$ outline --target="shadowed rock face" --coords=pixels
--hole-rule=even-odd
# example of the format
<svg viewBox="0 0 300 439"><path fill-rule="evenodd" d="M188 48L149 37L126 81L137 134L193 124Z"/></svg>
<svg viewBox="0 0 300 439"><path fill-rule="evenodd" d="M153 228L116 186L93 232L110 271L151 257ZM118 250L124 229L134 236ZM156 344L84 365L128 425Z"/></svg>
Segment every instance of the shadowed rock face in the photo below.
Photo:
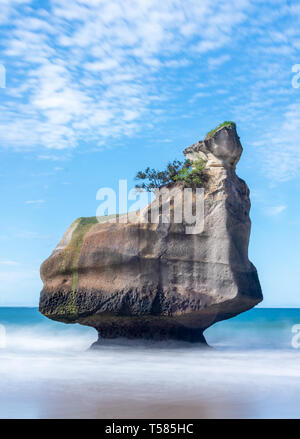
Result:
<svg viewBox="0 0 300 439"><path fill-rule="evenodd" d="M188 159L195 160L198 155L207 162L207 168L214 167L222 167L235 169L236 165L240 158L243 150L234 125L232 125L217 130L209 139L199 142L185 149L184 153Z"/></svg>
<svg viewBox="0 0 300 439"><path fill-rule="evenodd" d="M184 154L193 161L201 157L208 162L205 171L207 176L204 191L204 232L197 234L186 234L186 223L177 224L171 219L170 223L159 222L153 224L142 221L150 215L150 205L142 210L138 223L112 223L108 217L104 217L98 222L96 218L81 218L72 224L51 256L42 264L41 275L44 285L40 299L40 311L49 318L68 323L80 323L98 329L99 337L113 338L117 337L162 339L171 338L206 343L202 332L214 323L234 316L253 307L263 299L256 269L248 259L248 247L251 223L249 217L250 203L248 186L235 174L235 167L242 153L242 147L234 127L223 127L215 132L211 138L185 149ZM171 197L175 197L184 189L180 183L169 188ZM157 199L154 203L162 205Z"/></svg>

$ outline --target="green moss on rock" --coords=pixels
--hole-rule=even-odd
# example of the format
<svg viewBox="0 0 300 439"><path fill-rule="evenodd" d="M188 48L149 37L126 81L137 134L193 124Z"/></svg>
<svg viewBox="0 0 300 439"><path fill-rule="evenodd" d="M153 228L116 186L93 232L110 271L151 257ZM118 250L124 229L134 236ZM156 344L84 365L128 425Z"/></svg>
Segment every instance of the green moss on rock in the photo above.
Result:
<svg viewBox="0 0 300 439"><path fill-rule="evenodd" d="M119 217L118 213L117 215L107 215L100 217L82 217L74 221L71 227L76 226L73 231L70 241L63 251L63 258L60 270L61 274L72 275L72 284L70 292L68 293L67 302L63 305L58 306L55 312L58 315L62 315L66 318L72 320L77 317L78 313L75 298L75 294L77 289L79 277L78 268L78 261L83 242L85 236L92 226L99 223L103 223L115 217Z"/></svg>
<svg viewBox="0 0 300 439"><path fill-rule="evenodd" d="M98 222L96 217L88 217L86 218L82 217L77 220L77 226L72 235L72 237L69 245L71 245L73 249L73 255L72 264L71 268L73 276L71 292L74 293L76 290L78 282L78 261L80 252L85 234L89 231L90 228Z"/></svg>
<svg viewBox="0 0 300 439"><path fill-rule="evenodd" d="M97 217L83 217L76 220L73 225L77 224L72 234L70 241L64 250L64 255L61 268L61 273L64 273L68 274L71 270L72 276L72 285L70 293L68 294L67 303L58 307L55 313L62 315L67 316L72 319L72 318L76 317L78 312L75 300L75 293L77 288L78 282L78 261L84 237L93 225L98 224Z"/></svg>

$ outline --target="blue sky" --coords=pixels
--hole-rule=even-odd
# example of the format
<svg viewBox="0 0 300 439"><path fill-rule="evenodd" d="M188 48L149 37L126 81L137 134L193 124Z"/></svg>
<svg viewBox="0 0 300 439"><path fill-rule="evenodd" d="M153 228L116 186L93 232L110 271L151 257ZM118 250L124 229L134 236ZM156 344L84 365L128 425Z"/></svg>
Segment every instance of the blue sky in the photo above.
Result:
<svg viewBox="0 0 300 439"><path fill-rule="evenodd" d="M300 306L299 281L300 218L299 195L300 155L299 144L300 122L300 88L292 88L293 65L300 63L300 4L295 1L221 0L72 0L1 0L0 19L0 63L6 68L6 88L0 88L0 171L2 208L0 236L0 305L37 305L40 289L39 266L55 247L66 229L78 216L94 216L99 203L96 199L96 191L103 186L117 188L118 179L126 179L133 188L135 172L148 166L162 168L170 159L182 159L183 148L203 138L208 131L224 120L235 120L245 151L236 171L250 186L252 203L251 216L253 223L249 256L257 267L265 296L263 306Z"/></svg>

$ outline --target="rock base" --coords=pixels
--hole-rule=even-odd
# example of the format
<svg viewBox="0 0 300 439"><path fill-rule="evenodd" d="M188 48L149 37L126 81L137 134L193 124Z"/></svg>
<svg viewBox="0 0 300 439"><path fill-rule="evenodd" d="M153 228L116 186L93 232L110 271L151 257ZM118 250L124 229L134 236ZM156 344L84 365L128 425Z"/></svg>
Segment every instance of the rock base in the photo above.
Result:
<svg viewBox="0 0 300 439"><path fill-rule="evenodd" d="M167 327L156 324L146 325L148 324L142 323L135 325L125 325L119 324L118 326L110 325L102 325L101 329L97 329L98 333L98 340L101 344L101 339L114 339L118 338L137 339L144 339L160 341L167 340L172 340L183 341L193 343L200 343L207 344L201 329L195 328L189 328L182 326L167 326Z"/></svg>
<svg viewBox="0 0 300 439"><path fill-rule="evenodd" d="M171 317L155 316L136 316L126 317L119 316L103 318L102 314L97 322L94 315L92 321L89 317L79 319L79 323L93 327L98 331L98 344L104 340L108 340L124 338L131 340L141 340L164 341L169 340L182 341L192 343L199 343L207 345L204 335L203 336L204 329L188 323L188 321Z"/></svg>

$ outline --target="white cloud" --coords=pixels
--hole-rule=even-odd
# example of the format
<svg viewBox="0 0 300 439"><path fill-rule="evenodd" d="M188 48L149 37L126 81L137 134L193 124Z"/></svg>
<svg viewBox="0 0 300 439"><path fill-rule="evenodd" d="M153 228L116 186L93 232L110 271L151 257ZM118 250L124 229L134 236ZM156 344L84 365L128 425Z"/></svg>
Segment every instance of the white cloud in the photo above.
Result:
<svg viewBox="0 0 300 439"><path fill-rule="evenodd" d="M209 94L211 93L205 92L199 92L195 93L192 97L192 98L189 99L189 103L192 104L198 100L202 98L206 98L211 95Z"/></svg>
<svg viewBox="0 0 300 439"><path fill-rule="evenodd" d="M45 203L45 200L40 199L38 200L29 200L24 203L26 204L41 204Z"/></svg>
<svg viewBox="0 0 300 439"><path fill-rule="evenodd" d="M245 13L251 2L247 0L235 0L229 5L227 1L169 0L130 0L126 2L105 0L49 0L49 10L32 8L29 16L23 12L21 1L14 0L13 17L9 2L5 1L6 12L2 16L1 24L9 24L11 30L5 38L5 54L10 67L9 86L6 90L6 98L0 107L0 144L6 147L23 148L43 147L60 150L76 147L80 141L102 143L105 138L132 134L149 122L154 112L152 103L163 97L155 76L162 68L170 70L189 66L191 55L195 61L206 53L225 46L236 36L232 31L246 19Z"/></svg>
<svg viewBox="0 0 300 439"><path fill-rule="evenodd" d="M225 1L197 0L129 0L125 2L121 0L49 0L47 9L27 8L34 3L30 0L1 0L0 25L10 24L10 32L3 33L7 66L8 84L0 104L0 146L21 149L38 148L38 158L56 161L62 160L66 150L71 150L80 144L102 147L109 137L131 136L146 126L154 126L158 114L161 121L169 111L168 98L174 96L174 86L168 84L168 75L177 75L184 80L188 70L197 67L192 90L186 89L187 102L194 104L198 99L200 105L209 95L213 99L218 93L221 108L226 98L226 109L240 123L258 133L255 143L264 174L273 182L282 182L298 176L300 169L300 153L297 139L300 128L300 104L291 104L290 66L285 74L282 57L297 55L300 41L300 8L278 3L278 9L246 0ZM238 52L238 64L230 61L231 77L223 78L220 67L234 57ZM289 29L276 20L289 18ZM208 78L201 74L208 69L212 70ZM223 97L230 90L231 82L234 86L227 98ZM273 107L278 113L273 118Z"/></svg>
<svg viewBox="0 0 300 439"><path fill-rule="evenodd" d="M258 147L258 151L262 156L264 173L275 183L289 181L298 175L300 171L300 152L299 143L300 121L300 104L296 103L288 106L283 114L281 122L275 125L271 125L261 140L255 143L254 146Z"/></svg>
<svg viewBox="0 0 300 439"><path fill-rule="evenodd" d="M32 1L30 0L1 0L0 19L0 25L7 22L14 13L14 8L15 8L21 5L30 3Z"/></svg>
<svg viewBox="0 0 300 439"><path fill-rule="evenodd" d="M267 215L272 216L277 216L279 215L287 209L287 206L285 205L277 205L279 206L275 206L267 208L265 212L266 212Z"/></svg>
<svg viewBox="0 0 300 439"><path fill-rule="evenodd" d="M230 56L227 54L223 54L225 55L221 55L209 58L207 62L210 69L215 69L219 67L230 60Z"/></svg>
<svg viewBox="0 0 300 439"><path fill-rule="evenodd" d="M20 264L19 263L15 261L9 260L0 260L0 265L12 266L16 266Z"/></svg>
<svg viewBox="0 0 300 439"><path fill-rule="evenodd" d="M41 154L38 156L38 160L47 160L56 162L59 161L64 161L65 159L65 157L60 156L53 154Z"/></svg>

